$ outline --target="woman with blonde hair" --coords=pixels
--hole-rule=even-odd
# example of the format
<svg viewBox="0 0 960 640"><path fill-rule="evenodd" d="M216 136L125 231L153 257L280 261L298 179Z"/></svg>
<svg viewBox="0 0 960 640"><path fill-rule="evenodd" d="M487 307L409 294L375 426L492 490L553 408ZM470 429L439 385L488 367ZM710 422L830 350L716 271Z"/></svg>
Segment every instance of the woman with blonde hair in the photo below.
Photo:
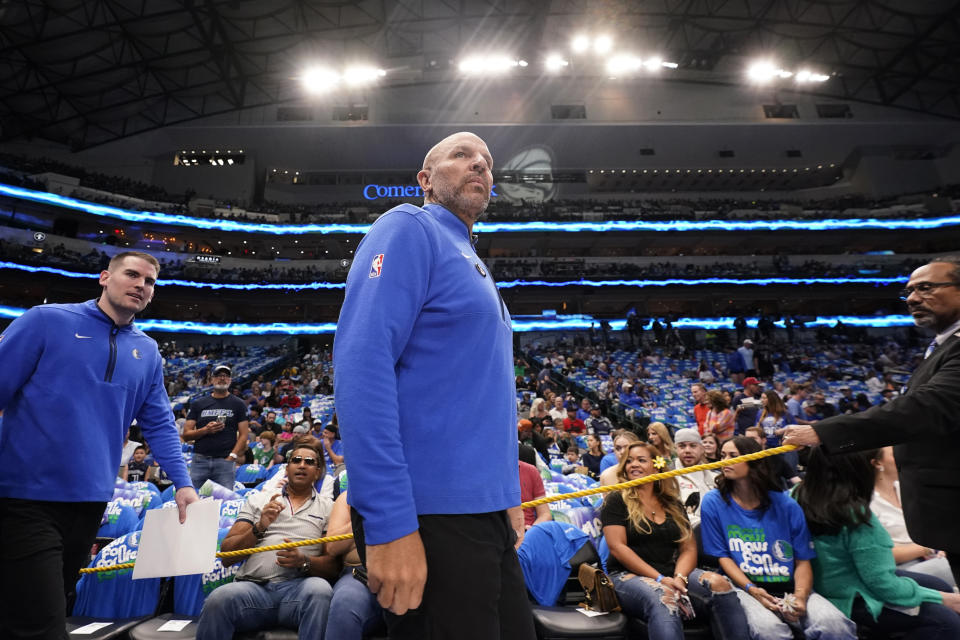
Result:
<svg viewBox="0 0 960 640"><path fill-rule="evenodd" d="M600 515L604 537L610 550L607 566L623 612L646 621L649 637L664 640L683 640L682 620L693 616L693 605L687 591L697 596L697 605L705 604L707 609L697 614L709 615L716 639L746 638L748 633L744 614L731 583L719 574L697 569L697 546L675 479L667 479L610 492L605 499ZM633 480L654 474L665 467L665 461L650 443L633 442L619 463L618 472L622 480Z"/></svg>
<svg viewBox="0 0 960 640"><path fill-rule="evenodd" d="M650 444L655 447L661 457L665 458L669 464L670 468L674 468L676 459L676 449L674 443L667 427L661 422L657 421L649 424L647 428L647 437Z"/></svg>
<svg viewBox="0 0 960 640"><path fill-rule="evenodd" d="M546 402L544 398L537 397L532 401L529 413L529 419L533 420L534 418L541 419L549 413L546 407Z"/></svg>
<svg viewBox="0 0 960 640"><path fill-rule="evenodd" d="M640 442L640 438L632 431L626 429L622 429L613 437L614 453L618 463L602 470L599 477L599 485L606 486L616 484L622 481L618 476L619 464L622 460L627 450L632 443Z"/></svg>

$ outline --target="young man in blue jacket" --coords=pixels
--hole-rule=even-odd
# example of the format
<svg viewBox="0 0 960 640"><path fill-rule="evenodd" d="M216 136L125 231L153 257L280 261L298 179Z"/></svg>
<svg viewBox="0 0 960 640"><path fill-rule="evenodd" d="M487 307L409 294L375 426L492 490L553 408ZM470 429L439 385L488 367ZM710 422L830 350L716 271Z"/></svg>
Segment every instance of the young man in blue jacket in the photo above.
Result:
<svg viewBox="0 0 960 640"><path fill-rule="evenodd" d="M101 298L78 304L51 304L34 307L10 324L0 337L0 407L4 412L4 428L0 436L0 566L0 625L5 639L34 638L65 639L66 594L72 591L80 568L94 540L107 501L111 498L120 464L124 435L135 418L162 468L174 482L181 522L185 520L187 504L198 500L182 458L180 442L164 385L162 363L156 342L133 325L133 318L151 302L160 267L155 258L145 253L127 252L116 255L100 276Z"/></svg>
<svg viewBox="0 0 960 640"><path fill-rule="evenodd" d="M390 638L534 638L532 617L514 545L523 533L519 478L511 320L491 275L474 250L471 228L488 205L492 184L492 159L485 143L473 133L457 133L431 148L417 177L425 196L424 207L403 204L380 216L360 243L349 275L334 346L336 404L350 485L348 499L354 511L354 533L369 575L369 587L387 611Z"/></svg>

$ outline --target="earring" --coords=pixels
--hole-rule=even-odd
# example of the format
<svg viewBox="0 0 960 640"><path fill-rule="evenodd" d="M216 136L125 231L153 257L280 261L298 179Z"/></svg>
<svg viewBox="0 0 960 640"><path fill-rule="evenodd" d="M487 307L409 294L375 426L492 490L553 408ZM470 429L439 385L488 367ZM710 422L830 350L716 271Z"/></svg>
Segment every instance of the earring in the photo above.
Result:
<svg viewBox="0 0 960 640"><path fill-rule="evenodd" d="M878 465L877 467L878 471L882 472L884 471L884 467L882 465Z"/></svg>

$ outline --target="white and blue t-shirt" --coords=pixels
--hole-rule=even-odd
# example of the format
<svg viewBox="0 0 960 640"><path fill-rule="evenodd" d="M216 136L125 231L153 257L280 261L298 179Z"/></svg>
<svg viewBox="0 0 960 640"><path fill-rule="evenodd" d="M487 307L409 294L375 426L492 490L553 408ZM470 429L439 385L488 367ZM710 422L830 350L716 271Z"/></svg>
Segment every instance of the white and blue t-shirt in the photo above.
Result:
<svg viewBox="0 0 960 640"><path fill-rule="evenodd" d="M705 552L716 557L732 559L753 583L776 595L793 592L795 560L810 560L817 556L802 510L798 504L782 492L769 492L771 504L766 510L749 510L741 508L732 498L727 503L718 490L711 490L701 501L701 533Z"/></svg>

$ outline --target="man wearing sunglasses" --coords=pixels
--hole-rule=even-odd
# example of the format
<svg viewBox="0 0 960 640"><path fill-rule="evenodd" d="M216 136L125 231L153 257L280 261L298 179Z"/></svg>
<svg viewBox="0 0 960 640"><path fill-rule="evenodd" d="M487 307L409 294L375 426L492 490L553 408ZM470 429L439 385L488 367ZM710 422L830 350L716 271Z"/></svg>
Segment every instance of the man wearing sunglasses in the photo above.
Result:
<svg viewBox="0 0 960 640"><path fill-rule="evenodd" d="M229 392L232 379L232 371L229 366L222 364L215 367L212 376L213 390L210 395L198 399L192 403L181 435L186 442L195 442L191 470L191 480L198 491L208 478L229 489L233 489L237 461L243 462L242 457L247 446L249 424L246 403Z"/></svg>
<svg viewBox="0 0 960 640"><path fill-rule="evenodd" d="M811 426L790 425L786 432L785 443L806 446L822 445L828 453L844 453L893 445L900 476L903 510L910 537L919 544L946 552L955 579L960 581L960 473L956 470L960 456L960 356L960 254L937 258L914 271L900 296L917 326L931 330L935 335L903 393L890 401L858 413L827 418Z"/></svg>
<svg viewBox="0 0 960 640"><path fill-rule="evenodd" d="M320 545L310 545L285 550L256 553L248 556L233 582L218 587L207 597L198 623L197 640L231 640L235 632L253 631L283 627L298 629L300 638L322 638L332 595L331 583L338 574L338 559L324 554ZM273 545L323 537L333 501L316 493L315 484L324 473L323 459L319 444L311 437L303 437L291 450L286 466L286 485L279 491L254 493L247 501L221 545L222 552ZM239 562L244 558L222 558L224 566Z"/></svg>

